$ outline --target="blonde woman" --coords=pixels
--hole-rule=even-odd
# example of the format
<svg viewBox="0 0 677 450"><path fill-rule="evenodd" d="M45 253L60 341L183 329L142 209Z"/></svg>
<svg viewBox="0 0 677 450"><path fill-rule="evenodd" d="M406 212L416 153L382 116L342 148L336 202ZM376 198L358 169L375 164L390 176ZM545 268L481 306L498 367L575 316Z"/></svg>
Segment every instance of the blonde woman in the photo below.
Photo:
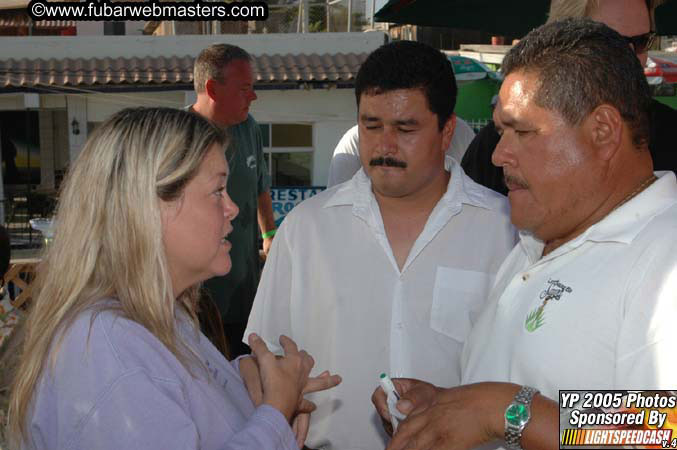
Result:
<svg viewBox="0 0 677 450"><path fill-rule="evenodd" d="M279 338L286 355L276 359L257 336L249 341L260 370L263 396L255 408L239 375L238 362L228 363L199 331L196 320L197 287L202 280L230 271L228 234L238 210L225 191L228 169L222 149L226 139L218 128L196 115L176 109L125 109L101 125L90 138L65 182L56 218L56 234L38 276L36 297L28 322L24 351L11 396L9 431L14 447L46 449L291 449L300 446L289 424L294 414L314 361L288 338ZM339 381L325 373L323 377L326 387Z"/></svg>

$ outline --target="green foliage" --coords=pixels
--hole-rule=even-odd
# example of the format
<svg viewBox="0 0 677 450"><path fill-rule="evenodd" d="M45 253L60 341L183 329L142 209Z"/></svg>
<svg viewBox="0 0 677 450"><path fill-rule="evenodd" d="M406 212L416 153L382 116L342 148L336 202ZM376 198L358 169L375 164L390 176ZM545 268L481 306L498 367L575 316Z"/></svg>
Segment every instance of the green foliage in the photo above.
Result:
<svg viewBox="0 0 677 450"><path fill-rule="evenodd" d="M544 324L544 309L542 305L540 307L533 311L528 314L525 323L525 327L528 332L533 332Z"/></svg>

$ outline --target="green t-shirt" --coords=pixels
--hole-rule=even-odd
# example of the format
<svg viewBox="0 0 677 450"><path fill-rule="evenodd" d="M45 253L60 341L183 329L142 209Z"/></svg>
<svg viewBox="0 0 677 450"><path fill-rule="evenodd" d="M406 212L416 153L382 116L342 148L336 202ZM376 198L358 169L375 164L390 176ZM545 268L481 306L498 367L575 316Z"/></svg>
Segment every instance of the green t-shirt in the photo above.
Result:
<svg viewBox="0 0 677 450"><path fill-rule="evenodd" d="M258 195L269 190L270 180L263 152L262 138L259 125L249 114L247 120L228 129L230 141L225 153L230 169L227 185L228 194L239 208L239 213L232 223L233 229L228 238L232 245L230 252L232 263L231 271L227 275L207 280L204 284L221 312L223 322L227 324L243 323L247 321L258 285L260 272L258 240L259 232L257 217L257 201Z"/></svg>

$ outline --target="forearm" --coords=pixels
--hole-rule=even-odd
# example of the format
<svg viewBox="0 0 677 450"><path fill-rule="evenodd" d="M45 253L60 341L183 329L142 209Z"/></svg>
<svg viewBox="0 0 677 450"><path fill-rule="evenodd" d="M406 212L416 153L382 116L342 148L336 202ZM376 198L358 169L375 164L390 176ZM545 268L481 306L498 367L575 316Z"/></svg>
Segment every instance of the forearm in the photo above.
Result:
<svg viewBox="0 0 677 450"><path fill-rule="evenodd" d="M257 215L258 223L262 233L264 234L276 228L272 206L272 198L269 191L265 191L258 195L257 204Z"/></svg>
<svg viewBox="0 0 677 450"><path fill-rule="evenodd" d="M222 450L253 450L263 449L286 450L294 450L298 449L296 438L289 424L283 414L274 408L268 405L262 405L257 408L253 415L248 418L244 428L233 435L224 446Z"/></svg>

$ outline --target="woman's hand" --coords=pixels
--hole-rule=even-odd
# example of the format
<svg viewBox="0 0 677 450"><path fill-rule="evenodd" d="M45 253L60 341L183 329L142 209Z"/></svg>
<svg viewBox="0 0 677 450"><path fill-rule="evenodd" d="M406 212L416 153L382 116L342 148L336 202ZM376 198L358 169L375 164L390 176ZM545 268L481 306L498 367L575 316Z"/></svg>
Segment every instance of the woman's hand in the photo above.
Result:
<svg viewBox="0 0 677 450"><path fill-rule="evenodd" d="M314 362L311 356L303 350L299 351L294 341L284 335L280 337L279 341L285 353L283 357L278 358L268 350L267 346L257 334L250 334L248 341L253 353L257 359L260 372L263 395L262 402L270 405L277 409L290 421L293 417Z"/></svg>
<svg viewBox="0 0 677 450"><path fill-rule="evenodd" d="M342 381L340 375L331 375L329 371L324 371L317 376L308 378L300 396L299 396L291 425L298 442L299 448L303 448L309 430L310 414L315 408L315 404L303 397L304 394L326 390L334 387ZM262 378L258 361L255 355L250 357L242 358L239 362L239 368L241 377L248 391L250 398L255 406L258 406L264 402ZM277 360L284 357L277 356ZM266 345L261 341L264 346Z"/></svg>

